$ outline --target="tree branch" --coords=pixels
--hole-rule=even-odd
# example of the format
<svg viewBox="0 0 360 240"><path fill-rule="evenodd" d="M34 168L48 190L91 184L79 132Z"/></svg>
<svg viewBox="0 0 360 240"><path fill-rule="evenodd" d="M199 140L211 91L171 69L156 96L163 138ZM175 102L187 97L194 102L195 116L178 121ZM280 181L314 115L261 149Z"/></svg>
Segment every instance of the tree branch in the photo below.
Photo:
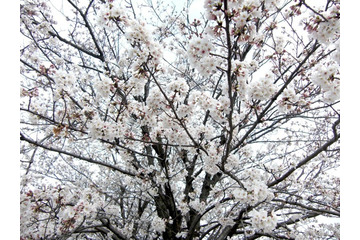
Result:
<svg viewBox="0 0 360 240"><path fill-rule="evenodd" d="M297 164L295 167L291 167L287 172L277 179L276 179L268 184L268 187L271 187L276 185L284 180L289 176L297 169L304 165L314 158L322 152L328 150L326 149L334 143L337 142L340 137L340 134L336 133L336 131L335 130L334 137L328 141L311 154L309 155ZM338 120L334 123L333 128L335 128L340 122L340 120Z"/></svg>
<svg viewBox="0 0 360 240"><path fill-rule="evenodd" d="M99 165L104 166L117 171L124 174L134 177L135 177L138 175L122 169L111 164L106 163L89 158L85 157L83 157L79 155L65 151L61 149L53 147L50 147L38 142L31 139L20 133L20 140L23 141L27 142L34 145L50 151L64 154L87 162L92 163Z"/></svg>

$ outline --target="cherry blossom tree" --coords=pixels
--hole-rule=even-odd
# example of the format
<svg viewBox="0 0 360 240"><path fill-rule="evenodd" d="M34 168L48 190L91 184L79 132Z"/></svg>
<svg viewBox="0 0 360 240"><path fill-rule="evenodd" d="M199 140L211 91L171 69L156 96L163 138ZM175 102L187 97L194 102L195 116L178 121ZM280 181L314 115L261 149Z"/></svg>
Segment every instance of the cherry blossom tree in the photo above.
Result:
<svg viewBox="0 0 360 240"><path fill-rule="evenodd" d="M339 239L339 225L336 220L340 215L339 179L336 170L339 164L339 83L340 0L204 0L202 13L193 8L190 0L182 3L182 7L155 0L134 1L130 0L67 0L58 5L46 0L22 0L20 5L22 42L20 55L21 67L21 200L21 239L218 239Z"/></svg>

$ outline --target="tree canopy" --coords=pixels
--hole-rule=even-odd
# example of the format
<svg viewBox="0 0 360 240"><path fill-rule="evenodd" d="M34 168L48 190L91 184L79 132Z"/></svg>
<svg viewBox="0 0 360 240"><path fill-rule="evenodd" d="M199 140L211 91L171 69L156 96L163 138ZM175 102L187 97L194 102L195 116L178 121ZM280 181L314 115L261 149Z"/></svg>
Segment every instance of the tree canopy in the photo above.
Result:
<svg viewBox="0 0 360 240"><path fill-rule="evenodd" d="M130 0L67 0L58 5L48 0L22 0L20 4L20 30L23 36L20 53L21 71L21 158L20 219L21 239L176 239L180 240L201 239L227 240L246 239L339 239L340 193L338 176L340 131L339 88L340 0L311 1L307 0L203 0L203 10L194 8L191 0L175 3L151 0L134 1Z"/></svg>

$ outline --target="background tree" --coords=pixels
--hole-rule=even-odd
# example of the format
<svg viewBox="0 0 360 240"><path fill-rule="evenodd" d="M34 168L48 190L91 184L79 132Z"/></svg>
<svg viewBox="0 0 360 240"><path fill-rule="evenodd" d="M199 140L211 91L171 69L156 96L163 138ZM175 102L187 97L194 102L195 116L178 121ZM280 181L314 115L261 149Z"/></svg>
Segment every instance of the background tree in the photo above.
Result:
<svg viewBox="0 0 360 240"><path fill-rule="evenodd" d="M187 1L181 11L163 2L100 0L83 1L69 0L58 10L47 0L22 0L21 5L21 32L24 38L21 48L21 164L22 168L21 197L21 239L326 239L339 239L339 225L318 220L320 216L335 218L340 217L339 180L335 171L339 163L339 43L340 2L335 0L317 1L243 0L205 0L203 13L195 20L191 15L191 2Z"/></svg>

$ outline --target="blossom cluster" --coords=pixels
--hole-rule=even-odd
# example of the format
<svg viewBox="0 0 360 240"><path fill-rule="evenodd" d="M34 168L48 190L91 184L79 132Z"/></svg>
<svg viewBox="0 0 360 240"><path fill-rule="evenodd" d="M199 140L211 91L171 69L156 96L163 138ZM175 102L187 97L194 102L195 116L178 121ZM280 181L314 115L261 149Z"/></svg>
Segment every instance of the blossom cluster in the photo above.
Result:
<svg viewBox="0 0 360 240"><path fill-rule="evenodd" d="M332 103L336 101L340 98L340 81L338 75L339 71L335 64L330 64L330 65L326 67L327 66L317 65L315 68L311 76L311 79L313 83L320 87L324 93L324 101L330 103Z"/></svg>
<svg viewBox="0 0 360 240"><path fill-rule="evenodd" d="M253 205L257 204L259 202L265 201L269 201L274 198L274 195L265 183L264 178L259 170L255 170L251 171L245 171L244 176L245 180L241 183L243 184L245 189L237 188L233 190L232 194L236 201L238 201L244 204L248 204Z"/></svg>
<svg viewBox="0 0 360 240"><path fill-rule="evenodd" d="M124 136L125 128L122 124L118 124L110 122L104 121L98 116L100 115L94 115L90 121L89 120L88 126L89 134L88 132L89 137L96 139L100 138L112 141L116 138L118 138Z"/></svg>
<svg viewBox="0 0 360 240"><path fill-rule="evenodd" d="M266 9L271 10L275 10L279 7L280 7L281 0L266 0L264 1L265 7Z"/></svg>
<svg viewBox="0 0 360 240"><path fill-rule="evenodd" d="M327 45L334 43L339 39L340 35L340 20L339 22L340 14L340 4L335 4L325 12L319 10L320 14L314 14L310 17L309 21L305 23L305 29L316 39L321 43Z"/></svg>
<svg viewBox="0 0 360 240"><path fill-rule="evenodd" d="M206 208L206 204L202 201L198 200L200 199L195 199L191 201L190 200L189 206L199 212L202 213L204 212Z"/></svg>
<svg viewBox="0 0 360 240"><path fill-rule="evenodd" d="M260 229L264 231L266 233L271 233L275 228L277 224L277 218L274 212L275 211L268 212L264 210L252 210L249 214L250 217L251 215L251 221L252 227L254 227L256 229Z"/></svg>
<svg viewBox="0 0 360 240"><path fill-rule="evenodd" d="M219 148L216 148L215 144L213 143L212 142L208 148L208 156L204 157L204 170L208 173L212 175L214 175L221 170L219 168L217 165L220 163L221 157L220 159L219 153L223 149Z"/></svg>
<svg viewBox="0 0 360 240"><path fill-rule="evenodd" d="M228 1L226 13L229 20L233 23L229 25L231 35L239 44L251 42L257 44L263 41L263 35L257 29L257 24L264 15L267 16L272 12L280 8L281 1L277 0L269 0L265 1L255 0L247 0L245 1ZM206 17L210 20L216 22L216 24L210 25L211 33L218 35L220 34L224 26L224 19L225 5L222 1L214 0L205 1L204 7L206 11Z"/></svg>
<svg viewBox="0 0 360 240"><path fill-rule="evenodd" d="M299 97L296 93L293 86L291 85L289 85L282 93L280 96L280 100L278 102L278 108L280 112L282 112L286 113L294 111L295 107L295 103L299 100Z"/></svg>
<svg viewBox="0 0 360 240"><path fill-rule="evenodd" d="M253 155L253 151L251 147L249 145L245 145L245 146L241 148L237 154L230 154L227 159L225 165L225 169L228 171L233 171L235 172L241 169L242 169L242 165L238 164L241 163L245 163L248 158Z"/></svg>
<svg viewBox="0 0 360 240"><path fill-rule="evenodd" d="M248 83L247 85L248 78L250 73L256 69L256 63L251 63L241 62L238 60L234 60L232 66L232 71L236 76L236 83L234 87L234 88L238 93L240 98L242 99L246 99L247 94L246 93L248 89Z"/></svg>
<svg viewBox="0 0 360 240"><path fill-rule="evenodd" d="M75 189L68 186L48 186L43 189L28 190L23 192L21 195L20 207L22 212L20 225L21 233L20 237L34 239L60 237L61 235L66 234L82 224L85 218L89 221L93 221L99 208L106 207L102 205L103 202L99 194L92 189ZM47 221L42 221L42 219L47 219Z"/></svg>
<svg viewBox="0 0 360 240"><path fill-rule="evenodd" d="M269 100L276 91L276 87L273 82L273 78L268 74L264 76L259 78L254 81L252 81L249 85L248 93L249 97L259 100Z"/></svg>
<svg viewBox="0 0 360 240"><path fill-rule="evenodd" d="M141 89L144 85L138 84L138 80L144 77L145 70L143 69L142 64L146 63L152 67L157 67L160 63L162 53L162 49L160 45L152 39L152 33L147 25L143 22L137 19L133 19L125 13L126 12L121 5L121 1L110 1L105 4L102 4L97 20L99 25L112 30L119 29L125 34L125 37L130 47L126 52L127 56L127 60L131 61L136 60L131 67L132 76L136 79L128 82L129 87L133 87L137 90ZM118 60L121 62L124 60Z"/></svg>
<svg viewBox="0 0 360 240"><path fill-rule="evenodd" d="M285 44L285 40L283 36L276 36L274 40L276 41L274 41L275 45L275 49L276 53L282 53L284 50Z"/></svg>
<svg viewBox="0 0 360 240"><path fill-rule="evenodd" d="M296 240L318 239L327 239L331 238L336 239L340 239L340 224L338 223L317 223L316 219L311 221L309 220L302 220L298 223L294 225L294 229L291 233L291 237L292 237ZM304 225L306 225L305 229Z"/></svg>
<svg viewBox="0 0 360 240"><path fill-rule="evenodd" d="M93 86L97 93L97 97L98 99L105 98L109 97L109 96L111 92L111 88L113 87L113 83L111 79L106 77L100 80L99 78L96 82L95 82Z"/></svg>
<svg viewBox="0 0 360 240"><path fill-rule="evenodd" d="M54 74L54 78L56 85L56 87L54 93L54 100L58 100L59 99L64 95L64 91L70 94L73 94L75 89L74 87L76 83L76 79L74 75L63 70L59 70Z"/></svg>
<svg viewBox="0 0 360 240"><path fill-rule="evenodd" d="M161 218L157 216L155 216L152 220L151 224L151 228L155 231L161 233L165 231L165 227L166 227L165 221Z"/></svg>
<svg viewBox="0 0 360 240"><path fill-rule="evenodd" d="M185 79L184 78L180 78L180 79L177 78L175 79L167 85L167 89L169 90L171 96L174 92L176 96L177 95L178 95L182 97L181 99L182 99L187 95L189 88L189 87Z"/></svg>
<svg viewBox="0 0 360 240"><path fill-rule="evenodd" d="M231 15L236 23L236 26L240 28L244 26L246 22L250 21L252 17L256 17L256 18L261 16L261 9L258 8L262 5L261 0L256 0L236 1L232 0L228 2L228 12L232 13ZM222 10L224 10L224 5L222 1L216 0L208 0L204 2L204 7L206 10L208 19L211 20L221 21L222 14ZM270 0L272 1L265 1L268 6L275 4L276 1Z"/></svg>
<svg viewBox="0 0 360 240"><path fill-rule="evenodd" d="M159 89L157 88L154 88L150 89L148 98L147 100L148 110L156 110L161 108L165 106L165 102L166 100Z"/></svg>
<svg viewBox="0 0 360 240"><path fill-rule="evenodd" d="M137 56L139 59L138 61L140 64L149 61L153 67L159 66L162 54L162 49L160 45L151 38L152 34L147 26L144 22L133 20L129 20L127 28L125 35L129 43L136 49L132 54Z"/></svg>
<svg viewBox="0 0 360 240"><path fill-rule="evenodd" d="M151 68L155 69L160 68L162 55L162 50L160 44L152 39L152 34L149 30L147 26L144 22L140 22L136 20L128 19L127 24L125 35L127 42L130 46L129 50L127 50L127 59L129 62L133 62L130 69L131 78L125 84L126 88L130 89L134 95L142 95L144 91L144 88L149 78L149 74L146 68Z"/></svg>
<svg viewBox="0 0 360 240"><path fill-rule="evenodd" d="M20 15L21 21L27 25L29 30L32 32L33 36L39 37L41 38L50 36L49 32L53 31L52 30L51 25L56 23L52 16L49 12L50 8L46 2L42 0L24 0L24 4L22 4L20 9L21 13ZM35 22L37 24L31 24Z"/></svg>
<svg viewBox="0 0 360 240"><path fill-rule="evenodd" d="M126 13L120 5L120 3L116 1L117 2L111 1L109 1L105 4L101 4L99 12L97 16L97 23L101 26L111 30L116 28L117 24L118 23L122 22L126 22L127 18Z"/></svg>
<svg viewBox="0 0 360 240"><path fill-rule="evenodd" d="M199 73L206 77L213 73L216 69L218 63L216 58L210 55L210 53L215 50L214 49L212 45L209 37L205 36L203 37L194 37L194 38L190 40L188 47L188 55L190 64L197 70L199 71Z"/></svg>
<svg viewBox="0 0 360 240"><path fill-rule="evenodd" d="M215 121L220 122L224 122L225 116L229 113L230 107L229 109L230 102L229 98L225 96L222 96L218 98L220 99L215 99L207 92L202 93L204 94L198 95L198 93L194 92L191 96L190 94L189 100L191 100L191 103L196 104L200 109L204 110L208 110L210 111L210 115Z"/></svg>

